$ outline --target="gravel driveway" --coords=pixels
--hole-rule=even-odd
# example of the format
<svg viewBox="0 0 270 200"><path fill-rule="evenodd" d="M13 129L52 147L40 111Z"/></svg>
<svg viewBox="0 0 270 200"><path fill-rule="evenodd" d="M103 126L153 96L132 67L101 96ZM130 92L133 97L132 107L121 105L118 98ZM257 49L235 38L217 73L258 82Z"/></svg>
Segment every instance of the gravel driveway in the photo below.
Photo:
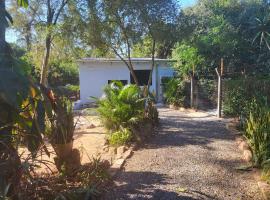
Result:
<svg viewBox="0 0 270 200"><path fill-rule="evenodd" d="M229 199L238 200L258 200L262 199L259 189L250 172L237 170L236 168L246 163L241 160L241 154L237 147L232 134L228 132L223 122L214 117L202 112L191 113L172 110L167 108L159 108L160 118L161 124L156 136L150 141L147 146L135 152L133 156L127 160L123 171L118 174L115 180L115 186L106 195L105 199L111 200L122 199L153 199L162 200L185 199L189 200L196 199L218 199L225 200Z"/></svg>

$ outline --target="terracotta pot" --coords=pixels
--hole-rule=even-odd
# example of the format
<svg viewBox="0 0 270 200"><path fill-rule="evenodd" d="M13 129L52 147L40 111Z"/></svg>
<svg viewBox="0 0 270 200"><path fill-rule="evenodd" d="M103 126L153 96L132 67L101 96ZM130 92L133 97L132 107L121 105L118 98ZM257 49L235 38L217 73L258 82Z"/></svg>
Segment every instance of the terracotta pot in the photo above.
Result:
<svg viewBox="0 0 270 200"><path fill-rule="evenodd" d="M57 156L60 158L65 158L71 155L73 147L73 141L70 142L65 144L54 144L52 145L55 151Z"/></svg>

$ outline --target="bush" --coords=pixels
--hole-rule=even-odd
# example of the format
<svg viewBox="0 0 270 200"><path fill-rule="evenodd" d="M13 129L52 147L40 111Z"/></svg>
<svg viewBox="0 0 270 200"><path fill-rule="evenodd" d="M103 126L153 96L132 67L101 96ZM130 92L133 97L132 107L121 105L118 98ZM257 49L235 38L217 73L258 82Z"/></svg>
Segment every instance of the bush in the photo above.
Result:
<svg viewBox="0 0 270 200"><path fill-rule="evenodd" d="M197 83L198 89L199 90L198 95L197 93L199 99L204 101L204 104L202 105L197 105L198 107L203 106L200 108L213 108L216 106L217 102L216 95L217 97L217 89L216 87L217 85L215 80L203 79L199 79Z"/></svg>
<svg viewBox="0 0 270 200"><path fill-rule="evenodd" d="M108 130L117 131L122 127L126 128L131 126L131 124L136 123L142 120L144 116L144 98L142 98L140 88L135 85L131 85L123 86L121 82L114 82L104 88L105 97L98 101L98 107L97 111L99 112L101 119L104 125Z"/></svg>
<svg viewBox="0 0 270 200"><path fill-rule="evenodd" d="M154 125L158 124L159 120L158 116L159 116L157 108L154 106L152 101L150 100L152 99L149 99L148 104L146 108L146 118L150 120L153 125Z"/></svg>
<svg viewBox="0 0 270 200"><path fill-rule="evenodd" d="M259 103L255 100L251 103L250 110L251 110L249 116L247 120L245 135L252 150L253 154L253 156L254 164L258 166L263 166L265 163L270 157L270 107L264 104L260 103Z"/></svg>
<svg viewBox="0 0 270 200"><path fill-rule="evenodd" d="M261 97L267 97L267 100L269 104L270 96L270 82L269 78L254 77L251 77L247 78L243 78L225 81L224 99L224 103L223 106L224 110L224 114L228 116L239 117L246 119L249 115L250 110L249 106L253 99L255 99L261 101Z"/></svg>
<svg viewBox="0 0 270 200"><path fill-rule="evenodd" d="M100 116L101 120L103 124L110 132L114 132L108 138L110 144L115 146L129 143L131 140L136 142L141 141L144 136L148 136L150 132L152 133L153 128L158 122L158 112L151 97L143 98L141 89L135 85L131 85L123 86L121 82L114 82L104 88L105 95L101 100L97 100L98 106L97 110Z"/></svg>
<svg viewBox="0 0 270 200"><path fill-rule="evenodd" d="M165 82L164 93L165 101L167 104L171 104L175 106L181 106L186 107L188 106L187 99L186 86L185 82L180 80L181 79L173 78L166 83Z"/></svg>
<svg viewBox="0 0 270 200"><path fill-rule="evenodd" d="M131 130L130 132L127 128L123 129L119 131L113 133L109 135L109 136L108 140L110 145L115 146L119 146L128 144L132 139L132 135Z"/></svg>
<svg viewBox="0 0 270 200"><path fill-rule="evenodd" d="M48 80L51 86L55 87L60 85L65 85L69 84L78 85L79 81L79 75L77 63L72 60L62 59L64 60L59 59L54 61L50 64L50 70L48 76Z"/></svg>
<svg viewBox="0 0 270 200"><path fill-rule="evenodd" d="M79 85L71 85L69 84L65 86L59 86L55 88L54 89L54 90L58 97L59 96L63 96L68 98L72 100L76 100L77 97L79 93L80 88Z"/></svg>

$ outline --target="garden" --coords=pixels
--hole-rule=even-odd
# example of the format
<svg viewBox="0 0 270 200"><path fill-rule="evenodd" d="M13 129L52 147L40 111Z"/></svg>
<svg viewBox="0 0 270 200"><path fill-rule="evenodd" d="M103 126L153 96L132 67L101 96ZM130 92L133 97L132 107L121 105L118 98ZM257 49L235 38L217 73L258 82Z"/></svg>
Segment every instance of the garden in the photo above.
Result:
<svg viewBox="0 0 270 200"><path fill-rule="evenodd" d="M172 176L176 183L186 180L196 180L189 177L181 178L190 171L184 168L182 172L177 169L158 171L164 167L170 168L178 157L187 159L190 164L198 161L194 158L202 152L213 152L219 148L233 149L237 152L232 139L223 133L219 136L212 127L214 123L219 131L224 132L221 122L231 120L239 137L245 144L245 148L251 155L241 170L251 174L255 169L259 174L259 180L270 186L270 43L270 2L261 0L242 1L226 0L198 0L192 6L184 5L174 0L111 1L83 0L13 0L8 2L3 0L0 3L0 199L99 199L114 186L115 165L120 170L135 149L142 149L134 159L142 166L137 166L130 160L126 163L127 171L122 172L128 178L154 177L151 186L158 185L155 181L160 179L162 173L181 173ZM104 86L102 98L88 97L93 103L80 110L75 110L76 101L80 99L78 60L86 57L101 58L117 58L125 64L134 83L125 85L120 81L114 80ZM174 73L172 77L159 77L162 85L163 108L157 110L158 96L151 91L152 77L156 64L155 58L170 59ZM135 64L131 58L141 58L151 59L148 82L142 86L135 72ZM177 195L194 191L177 185ZM223 118L217 120L208 116L216 112L217 106ZM187 158L179 152L183 152L192 147L195 153ZM132 167L150 169L139 175ZM200 171L201 163L197 163L193 175ZM215 161L215 165L227 166L225 162ZM220 145L211 147L211 141ZM138 188L147 187L143 182ZM158 168L155 176L152 170ZM194 148L202 147L199 152ZM186 166L185 159L182 166Z"/></svg>

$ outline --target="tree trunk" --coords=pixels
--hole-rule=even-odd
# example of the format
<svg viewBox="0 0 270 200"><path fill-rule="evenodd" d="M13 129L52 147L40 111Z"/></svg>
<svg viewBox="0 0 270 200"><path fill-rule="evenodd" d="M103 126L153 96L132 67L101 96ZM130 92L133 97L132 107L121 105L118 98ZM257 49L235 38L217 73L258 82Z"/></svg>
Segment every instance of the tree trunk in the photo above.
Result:
<svg viewBox="0 0 270 200"><path fill-rule="evenodd" d="M27 24L26 31L26 33L25 38L27 51L30 51L31 49L31 24Z"/></svg>
<svg viewBox="0 0 270 200"><path fill-rule="evenodd" d="M1 58L0 56L1 65L2 65L2 61L4 57L5 49L5 35L6 27L5 10L5 0L0 0L0 54Z"/></svg>
<svg viewBox="0 0 270 200"><path fill-rule="evenodd" d="M190 100L190 107L193 108L194 106L194 78L193 73L190 78L191 82L191 86L189 87L191 87Z"/></svg>
<svg viewBox="0 0 270 200"><path fill-rule="evenodd" d="M51 48L51 38L52 40L50 33L48 36L47 34L46 41L45 45L46 45L44 58L43 59L41 71L41 76L40 83L45 86L48 86L48 67L49 59Z"/></svg>
<svg viewBox="0 0 270 200"><path fill-rule="evenodd" d="M131 65L129 68L131 74L133 78L136 85L139 86L139 82L136 75L134 71L133 64L132 66L131 60L129 61Z"/></svg>
<svg viewBox="0 0 270 200"><path fill-rule="evenodd" d="M155 63L155 51L156 43L155 39L153 39L152 50L152 57L151 70L150 72L148 81L146 94L148 95L150 86L152 79L152 75Z"/></svg>

